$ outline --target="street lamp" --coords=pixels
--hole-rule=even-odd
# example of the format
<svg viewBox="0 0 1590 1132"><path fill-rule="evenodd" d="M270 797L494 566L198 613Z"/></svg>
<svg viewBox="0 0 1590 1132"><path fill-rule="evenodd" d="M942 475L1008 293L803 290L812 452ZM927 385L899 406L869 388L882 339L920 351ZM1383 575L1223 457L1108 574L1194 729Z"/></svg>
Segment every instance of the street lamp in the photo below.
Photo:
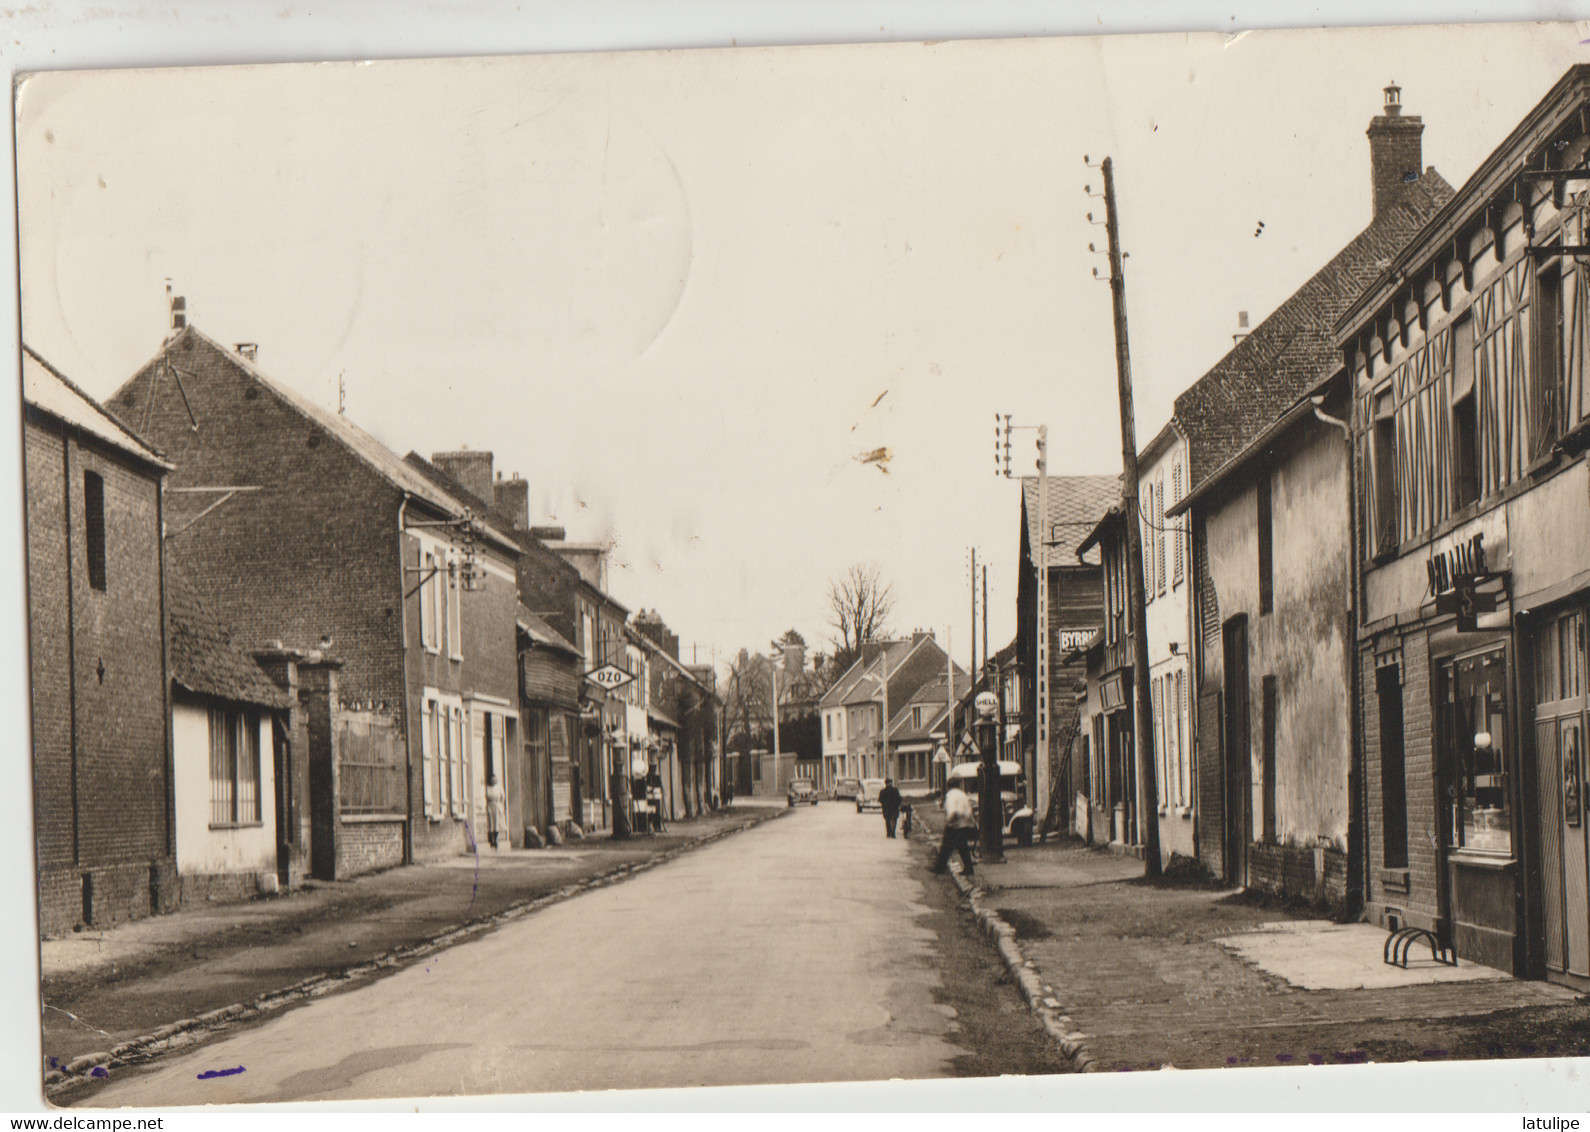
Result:
<svg viewBox="0 0 1590 1132"><path fill-rule="evenodd" d="M1003 817L998 760L999 750L999 724L996 716L1000 707L1000 697L990 688L978 693L974 701L977 714L976 737L981 756L981 786L979 792L979 821L983 856L986 861L994 862L1003 861L1002 844ZM992 665L987 671L991 677L993 670Z"/></svg>

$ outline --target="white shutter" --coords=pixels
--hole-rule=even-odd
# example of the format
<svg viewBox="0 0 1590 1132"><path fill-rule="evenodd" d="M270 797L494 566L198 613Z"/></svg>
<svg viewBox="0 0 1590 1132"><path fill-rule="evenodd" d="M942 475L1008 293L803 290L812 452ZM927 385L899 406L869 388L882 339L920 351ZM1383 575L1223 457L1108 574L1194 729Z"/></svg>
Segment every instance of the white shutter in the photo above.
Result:
<svg viewBox="0 0 1590 1132"><path fill-rule="evenodd" d="M426 817L435 817L436 811L436 746L432 739L431 730L436 721L436 708L429 699L420 703L420 777L424 784ZM425 607L422 602L420 607L423 611Z"/></svg>
<svg viewBox="0 0 1590 1132"><path fill-rule="evenodd" d="M450 797L450 812L454 818L464 818L464 780L463 776L464 756L463 714L461 708L454 706L451 710L452 718L452 733L449 753L451 790Z"/></svg>
<svg viewBox="0 0 1590 1132"><path fill-rule="evenodd" d="M421 556L421 585L419 597L420 627L420 636L422 647L431 647L434 633L434 612L432 608L432 585L435 579L428 576L434 565L434 556L427 553Z"/></svg>

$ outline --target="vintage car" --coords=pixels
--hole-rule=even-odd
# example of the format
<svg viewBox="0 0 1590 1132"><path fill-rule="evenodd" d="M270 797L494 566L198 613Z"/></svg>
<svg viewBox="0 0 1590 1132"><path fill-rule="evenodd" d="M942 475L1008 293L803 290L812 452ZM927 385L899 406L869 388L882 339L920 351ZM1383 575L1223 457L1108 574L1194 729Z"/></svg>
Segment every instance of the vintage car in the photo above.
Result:
<svg viewBox="0 0 1590 1132"><path fill-rule="evenodd" d="M804 804L817 805L819 798L817 790L809 780L803 779L795 779L789 785L787 792L788 806L793 807L798 804Z"/></svg>
<svg viewBox="0 0 1590 1132"><path fill-rule="evenodd" d="M855 797L857 813L868 811L881 811L882 807L879 796L885 784L885 780L880 778L868 778L861 780L860 789Z"/></svg>
<svg viewBox="0 0 1590 1132"><path fill-rule="evenodd" d="M1002 816L1002 831L1004 836L1014 838L1019 845L1026 847L1032 844L1035 812L1027 802L1025 779L1021 764L1001 759L998 763ZM948 773L947 785L960 787L969 796L975 813L980 810L982 762L963 762L953 766Z"/></svg>
<svg viewBox="0 0 1590 1132"><path fill-rule="evenodd" d="M831 795L834 800L855 800L861 791L861 784L859 779L851 777L841 777L836 779Z"/></svg>

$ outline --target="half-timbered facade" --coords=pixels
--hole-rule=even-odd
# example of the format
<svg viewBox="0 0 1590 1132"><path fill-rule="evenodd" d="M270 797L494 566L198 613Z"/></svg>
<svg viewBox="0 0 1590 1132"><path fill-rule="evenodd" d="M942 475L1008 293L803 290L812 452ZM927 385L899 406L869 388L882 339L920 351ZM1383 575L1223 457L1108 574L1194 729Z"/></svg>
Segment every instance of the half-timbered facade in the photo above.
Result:
<svg viewBox="0 0 1590 1132"><path fill-rule="evenodd" d="M1424 927L1466 959L1590 988L1590 825L1584 812L1586 669L1585 623L1590 605L1590 392L1585 381L1590 284L1585 216L1590 190L1590 66L1570 70L1338 323L1338 342L1352 385L1361 602L1357 636L1369 820L1368 912L1386 927Z"/></svg>

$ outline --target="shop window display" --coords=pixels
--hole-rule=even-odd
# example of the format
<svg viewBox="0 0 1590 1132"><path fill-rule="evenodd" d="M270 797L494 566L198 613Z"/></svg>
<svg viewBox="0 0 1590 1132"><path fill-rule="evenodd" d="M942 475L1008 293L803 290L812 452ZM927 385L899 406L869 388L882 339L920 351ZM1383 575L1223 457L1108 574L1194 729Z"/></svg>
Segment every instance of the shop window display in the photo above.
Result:
<svg viewBox="0 0 1590 1132"><path fill-rule="evenodd" d="M1447 802L1449 807L1448 842L1453 848L1475 852L1507 855L1511 853L1512 810L1509 781L1513 760L1507 714L1505 649L1497 648L1443 665Z"/></svg>

